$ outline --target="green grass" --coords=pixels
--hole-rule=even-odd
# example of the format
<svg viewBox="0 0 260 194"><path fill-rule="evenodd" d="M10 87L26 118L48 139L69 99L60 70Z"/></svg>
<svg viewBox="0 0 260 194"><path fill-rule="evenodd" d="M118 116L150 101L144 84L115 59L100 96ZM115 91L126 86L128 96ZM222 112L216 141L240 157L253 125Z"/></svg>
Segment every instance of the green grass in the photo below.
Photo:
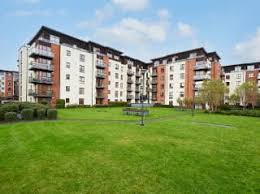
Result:
<svg viewBox="0 0 260 194"><path fill-rule="evenodd" d="M99 108L95 109L83 109L59 110L60 120L54 121L8 124L0 125L0 193L260 193L260 122L259 118L217 115L198 113L192 118L190 112L184 112L163 108L151 108L151 115L146 118L146 125L142 127L138 125L139 117L122 115L122 108Z"/></svg>

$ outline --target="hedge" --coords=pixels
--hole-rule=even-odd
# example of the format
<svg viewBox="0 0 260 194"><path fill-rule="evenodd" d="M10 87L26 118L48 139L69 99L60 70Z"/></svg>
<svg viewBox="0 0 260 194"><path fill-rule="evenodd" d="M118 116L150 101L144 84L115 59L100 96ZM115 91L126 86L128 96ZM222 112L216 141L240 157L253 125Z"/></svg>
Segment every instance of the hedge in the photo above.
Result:
<svg viewBox="0 0 260 194"><path fill-rule="evenodd" d="M72 108L70 109L75 108L89 108L92 106L88 105L68 105L65 107L69 109Z"/></svg>
<svg viewBox="0 0 260 194"><path fill-rule="evenodd" d="M19 109L17 104L13 104L14 103L10 104L5 104L0 107L0 120L4 120L5 118L5 113L10 112L17 112L15 113L19 112Z"/></svg>
<svg viewBox="0 0 260 194"><path fill-rule="evenodd" d="M47 112L47 118L50 120L56 120L57 119L57 115L58 113L56 109L48 109Z"/></svg>
<svg viewBox="0 0 260 194"><path fill-rule="evenodd" d="M128 103L126 102L109 102L109 106L114 107L124 107L128 105Z"/></svg>
<svg viewBox="0 0 260 194"><path fill-rule="evenodd" d="M5 113L5 121L10 122L18 120L17 119L17 113L15 112L9 112Z"/></svg>
<svg viewBox="0 0 260 194"><path fill-rule="evenodd" d="M56 108L65 108L65 100L63 99L57 99L56 102Z"/></svg>
<svg viewBox="0 0 260 194"><path fill-rule="evenodd" d="M21 112L21 116L23 120L33 120L34 116L34 110L32 109L23 109Z"/></svg>
<svg viewBox="0 0 260 194"><path fill-rule="evenodd" d="M46 110L44 109L37 109L37 119L42 120L44 120L46 117Z"/></svg>
<svg viewBox="0 0 260 194"><path fill-rule="evenodd" d="M256 117L260 117L260 111L258 110L230 110L228 111L219 111L215 113L220 114L229 115L242 116L247 116Z"/></svg>

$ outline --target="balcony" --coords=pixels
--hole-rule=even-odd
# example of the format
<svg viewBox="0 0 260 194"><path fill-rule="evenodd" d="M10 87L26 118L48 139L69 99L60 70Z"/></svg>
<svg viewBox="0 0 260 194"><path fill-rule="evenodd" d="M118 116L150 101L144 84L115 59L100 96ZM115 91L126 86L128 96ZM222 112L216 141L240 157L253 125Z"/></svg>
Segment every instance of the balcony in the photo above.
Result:
<svg viewBox="0 0 260 194"><path fill-rule="evenodd" d="M29 90L29 96L32 96L42 98L51 98L52 96L52 91L48 90L44 91L36 90Z"/></svg>
<svg viewBox="0 0 260 194"><path fill-rule="evenodd" d="M128 78L127 81L127 83L132 84L133 84L133 80L130 78Z"/></svg>
<svg viewBox="0 0 260 194"><path fill-rule="evenodd" d="M127 99L130 100L134 99L133 98L133 95L127 95Z"/></svg>
<svg viewBox="0 0 260 194"><path fill-rule="evenodd" d="M211 65L208 63L196 63L195 67L193 68L196 70L206 70L211 69Z"/></svg>
<svg viewBox="0 0 260 194"><path fill-rule="evenodd" d="M140 80L137 79L135 83L136 85L140 85L141 84Z"/></svg>
<svg viewBox="0 0 260 194"><path fill-rule="evenodd" d="M96 62L96 67L99 68L104 69L105 68L105 64L103 62L99 61Z"/></svg>
<svg viewBox="0 0 260 194"><path fill-rule="evenodd" d="M130 70L129 71L128 69L127 74L130 76L134 75L134 72Z"/></svg>
<svg viewBox="0 0 260 194"><path fill-rule="evenodd" d="M157 84L157 80L152 80L152 84Z"/></svg>
<svg viewBox="0 0 260 194"><path fill-rule="evenodd" d="M105 88L104 84L101 84L97 83L96 86L97 89L104 89Z"/></svg>
<svg viewBox="0 0 260 194"><path fill-rule="evenodd" d="M29 81L30 83L39 84L44 84L49 85L53 84L53 82L52 78L48 77L34 78L36 77L29 77Z"/></svg>
<svg viewBox="0 0 260 194"><path fill-rule="evenodd" d="M157 76L157 72L152 72L152 77L156 77Z"/></svg>
<svg viewBox="0 0 260 194"><path fill-rule="evenodd" d="M139 78L141 77L141 73L137 72L136 73L136 77Z"/></svg>
<svg viewBox="0 0 260 194"><path fill-rule="evenodd" d="M136 88L135 91L136 93L140 93L140 88Z"/></svg>
<svg viewBox="0 0 260 194"><path fill-rule="evenodd" d="M155 93L157 92L157 88L152 88L152 92Z"/></svg>
<svg viewBox="0 0 260 194"><path fill-rule="evenodd" d="M54 56L52 52L48 50L45 50L34 47L33 47L30 49L29 56L34 58L35 57L40 57L50 59L52 59Z"/></svg>
<svg viewBox="0 0 260 194"><path fill-rule="evenodd" d="M39 37L38 40L39 41L51 44L51 41L50 40L43 37Z"/></svg>
<svg viewBox="0 0 260 194"><path fill-rule="evenodd" d="M38 62L31 62L30 65L30 70L38 70L52 72L53 70L53 65L49 64L42 63Z"/></svg>
<svg viewBox="0 0 260 194"><path fill-rule="evenodd" d="M135 98L135 100L140 100L140 96L138 95L136 95Z"/></svg>
<svg viewBox="0 0 260 194"><path fill-rule="evenodd" d="M97 99L104 99L105 98L104 94L101 94L97 93L96 98Z"/></svg>
<svg viewBox="0 0 260 194"><path fill-rule="evenodd" d="M210 75L206 75L208 74L204 75L195 75L194 78L195 81L202 80L204 80L211 79Z"/></svg>
<svg viewBox="0 0 260 194"><path fill-rule="evenodd" d="M152 96L152 101L157 101L157 97L156 96Z"/></svg>
<svg viewBox="0 0 260 194"><path fill-rule="evenodd" d="M203 86L199 85L195 85L194 88L195 91L197 91Z"/></svg>
<svg viewBox="0 0 260 194"><path fill-rule="evenodd" d="M131 87L127 87L127 91L130 92L132 92L133 91Z"/></svg>
<svg viewBox="0 0 260 194"><path fill-rule="evenodd" d="M101 72L97 72L96 75L97 79L98 78L104 79L105 78L105 74Z"/></svg>

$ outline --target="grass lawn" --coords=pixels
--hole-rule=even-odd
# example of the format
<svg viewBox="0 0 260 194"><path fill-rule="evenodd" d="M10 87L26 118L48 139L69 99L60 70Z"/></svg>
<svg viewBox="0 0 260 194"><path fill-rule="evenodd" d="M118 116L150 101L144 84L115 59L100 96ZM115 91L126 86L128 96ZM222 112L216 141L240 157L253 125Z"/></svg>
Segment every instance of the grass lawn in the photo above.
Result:
<svg viewBox="0 0 260 194"><path fill-rule="evenodd" d="M43 121L28 123L4 124L0 125L0 193L119 193L260 193L260 118L202 114L198 113L192 118L190 113L163 108L151 108L151 115L146 118L146 124L143 128L137 124L139 117L122 115L122 108L98 108L94 109L68 109L59 111L60 120L56 121Z"/></svg>

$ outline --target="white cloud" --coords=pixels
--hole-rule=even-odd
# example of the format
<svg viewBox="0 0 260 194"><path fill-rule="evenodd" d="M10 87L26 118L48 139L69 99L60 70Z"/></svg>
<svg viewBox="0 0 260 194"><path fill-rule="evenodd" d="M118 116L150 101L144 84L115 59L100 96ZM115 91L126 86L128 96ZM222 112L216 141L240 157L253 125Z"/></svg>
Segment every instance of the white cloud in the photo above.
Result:
<svg viewBox="0 0 260 194"><path fill-rule="evenodd" d="M164 9L166 8L158 10L157 14L160 18L165 19L166 17L166 19L170 17L170 13L169 13L168 9Z"/></svg>
<svg viewBox="0 0 260 194"><path fill-rule="evenodd" d="M237 58L238 57L240 60L245 61L259 61L260 59L260 26L257 30L256 34L252 37L250 38L246 41L238 43L235 45L234 52Z"/></svg>
<svg viewBox="0 0 260 194"><path fill-rule="evenodd" d="M112 3L119 7L123 8L125 10L133 11L137 11L142 10L146 8L149 2L149 0L112 0Z"/></svg>
<svg viewBox="0 0 260 194"><path fill-rule="evenodd" d="M66 13L67 12L63 9L59 9L61 10L54 10L56 11L52 10L16 10L12 15L20 17L31 16L41 16L45 17L56 16L64 16Z"/></svg>
<svg viewBox="0 0 260 194"><path fill-rule="evenodd" d="M193 29L191 25L186 23L180 22L177 24L178 33L180 36L185 37L193 37L194 35Z"/></svg>
<svg viewBox="0 0 260 194"><path fill-rule="evenodd" d="M114 14L114 10L112 6L109 4L105 4L105 6L99 9L95 10L95 15L93 20L85 20L81 21L76 25L79 27L83 28L96 27L106 20L111 18Z"/></svg>

